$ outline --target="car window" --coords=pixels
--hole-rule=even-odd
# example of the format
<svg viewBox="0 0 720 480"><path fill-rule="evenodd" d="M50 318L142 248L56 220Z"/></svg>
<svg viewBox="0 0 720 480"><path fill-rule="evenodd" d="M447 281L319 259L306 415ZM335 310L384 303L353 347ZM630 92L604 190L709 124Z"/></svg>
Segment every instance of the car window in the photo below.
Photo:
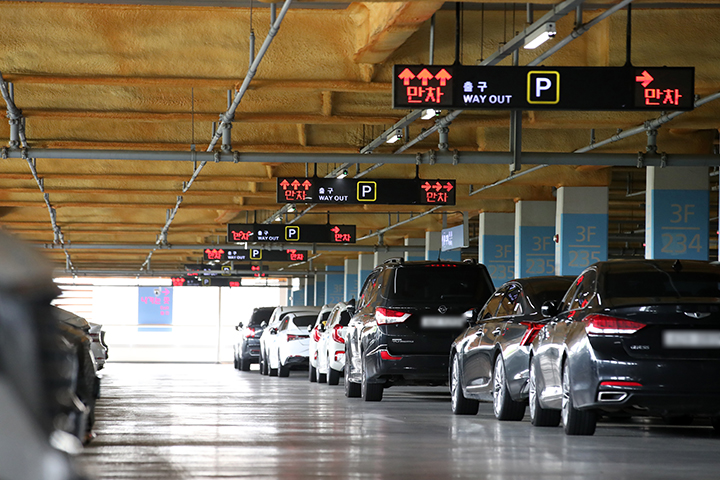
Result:
<svg viewBox="0 0 720 480"><path fill-rule="evenodd" d="M288 325L289 321L289 317L287 316L285 316L285 317L280 324L278 328L278 331L281 331L286 329Z"/></svg>
<svg viewBox="0 0 720 480"><path fill-rule="evenodd" d="M315 327L316 327L322 324L327 324L328 319L332 311L326 311L313 318L314 322L313 323Z"/></svg>
<svg viewBox="0 0 720 480"><path fill-rule="evenodd" d="M368 277L365 282L361 293L360 302L362 309L373 308L376 302L378 294L378 283L379 272L372 272Z"/></svg>
<svg viewBox="0 0 720 480"><path fill-rule="evenodd" d="M664 271L659 269L655 271L631 271L606 274L604 278L604 289L605 297L612 298L645 297L668 298L702 298L706 297L715 298L720 297L720 273L708 272L676 271Z"/></svg>
<svg viewBox="0 0 720 480"><path fill-rule="evenodd" d="M583 279L583 275L580 275L573 283L567 291L564 296L562 300L561 307L558 311L566 311L570 310L570 304L574 299L576 294Z"/></svg>
<svg viewBox="0 0 720 480"><path fill-rule="evenodd" d="M496 291L488 301L481 311L478 317L479 320L483 320L489 318L495 317L498 310L498 308L506 290L506 287L502 287Z"/></svg>
<svg viewBox="0 0 720 480"><path fill-rule="evenodd" d="M492 287L480 266L449 264L427 264L425 265L401 266L395 269L395 276L390 278L387 293L394 301L401 301L411 303L450 303L479 304L490 296Z"/></svg>
<svg viewBox="0 0 720 480"><path fill-rule="evenodd" d="M351 319L351 316L347 310L344 310L340 312L339 319L339 325L343 326L348 326L349 323Z"/></svg>
<svg viewBox="0 0 720 480"><path fill-rule="evenodd" d="M292 323L297 327L307 327L313 324L317 317L313 315L303 315L301 316L296 316L292 318Z"/></svg>
<svg viewBox="0 0 720 480"><path fill-rule="evenodd" d="M516 315L518 314L517 310L522 314L522 308L520 298L521 298L522 290L520 286L516 284L513 284L508 287L500 302L500 306L497 312L496 316L500 317Z"/></svg>
<svg viewBox="0 0 720 480"><path fill-rule="evenodd" d="M570 310L581 309L586 307L590 302L595 294L596 288L596 271L593 269L588 270L576 280L576 284L579 283L579 287L570 305Z"/></svg>

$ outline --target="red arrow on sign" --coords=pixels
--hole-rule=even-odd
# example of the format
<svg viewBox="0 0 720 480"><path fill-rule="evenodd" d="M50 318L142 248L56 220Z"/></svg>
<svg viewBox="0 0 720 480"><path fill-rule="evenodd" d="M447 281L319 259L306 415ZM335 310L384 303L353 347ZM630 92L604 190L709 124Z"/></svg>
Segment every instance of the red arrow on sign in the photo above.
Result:
<svg viewBox="0 0 720 480"><path fill-rule="evenodd" d="M445 185L445 187L448 192L452 190L453 189L453 185L449 182Z"/></svg>
<svg viewBox="0 0 720 480"><path fill-rule="evenodd" d="M331 229L331 231L337 234L339 233L340 229L338 226L335 226L335 227Z"/></svg>
<svg viewBox="0 0 720 480"><path fill-rule="evenodd" d="M440 191L442 189L442 185L438 181L433 187L436 191Z"/></svg>
<svg viewBox="0 0 720 480"><path fill-rule="evenodd" d="M312 186L312 183L308 180L306 179L302 184L302 185L306 191L307 190Z"/></svg>
<svg viewBox="0 0 720 480"><path fill-rule="evenodd" d="M426 181L422 186L421 184L421 188L425 190L426 192L429 191L430 188L432 188L430 184Z"/></svg>
<svg viewBox="0 0 720 480"><path fill-rule="evenodd" d="M408 86L411 80L415 78L415 75L407 68L405 68L398 76L402 81L403 79L403 85Z"/></svg>
<svg viewBox="0 0 720 480"><path fill-rule="evenodd" d="M654 79L646 70L644 70L641 76L636 76L636 82L641 82L644 88L648 86Z"/></svg>
<svg viewBox="0 0 720 480"><path fill-rule="evenodd" d="M422 86L427 86L428 84L428 80L435 78L427 69L423 69L417 76L417 78L421 80L422 84Z"/></svg>
<svg viewBox="0 0 720 480"><path fill-rule="evenodd" d="M291 184L294 188L296 191L300 185L300 183L296 178Z"/></svg>
<svg viewBox="0 0 720 480"><path fill-rule="evenodd" d="M289 186L289 182L285 179L284 178L282 182L280 182L280 186L285 190Z"/></svg>
<svg viewBox="0 0 720 480"><path fill-rule="evenodd" d="M441 86L446 86L447 81L451 79L452 77L445 69L441 69L441 71L436 74L434 78L438 80L439 80L440 87Z"/></svg>

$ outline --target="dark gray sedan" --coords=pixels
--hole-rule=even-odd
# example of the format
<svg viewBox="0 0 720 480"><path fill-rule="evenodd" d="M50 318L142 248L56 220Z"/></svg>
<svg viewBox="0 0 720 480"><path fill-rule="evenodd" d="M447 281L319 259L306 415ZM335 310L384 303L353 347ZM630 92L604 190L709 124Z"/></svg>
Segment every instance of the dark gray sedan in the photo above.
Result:
<svg viewBox="0 0 720 480"><path fill-rule="evenodd" d="M575 277L550 276L511 280L498 288L478 314L470 318L471 326L452 344L450 362L450 385L452 397L452 409L455 414L477 414L479 400L493 401L495 415L500 420L522 420L528 397L528 381L530 342L548 319L541 314L541 306L545 302L562 298Z"/></svg>

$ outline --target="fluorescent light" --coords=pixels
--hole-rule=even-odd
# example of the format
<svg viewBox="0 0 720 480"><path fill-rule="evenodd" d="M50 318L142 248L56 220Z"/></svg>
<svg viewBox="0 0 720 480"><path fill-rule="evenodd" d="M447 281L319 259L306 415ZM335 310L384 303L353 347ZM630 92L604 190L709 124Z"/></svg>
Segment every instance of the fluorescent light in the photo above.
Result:
<svg viewBox="0 0 720 480"><path fill-rule="evenodd" d="M290 204L288 208L288 211L291 212L295 212L296 210L296 209L295 205Z"/></svg>
<svg viewBox="0 0 720 480"><path fill-rule="evenodd" d="M396 143L402 136L401 129L397 129L390 137L388 137L386 141L391 144Z"/></svg>
<svg viewBox="0 0 720 480"><path fill-rule="evenodd" d="M427 120L432 118L436 116L438 112L434 109L427 109L422 112L421 119L423 120Z"/></svg>
<svg viewBox="0 0 720 480"><path fill-rule="evenodd" d="M535 49L549 39L555 36L557 32L556 33L555 22L550 22L535 31L525 39L524 49Z"/></svg>
<svg viewBox="0 0 720 480"><path fill-rule="evenodd" d="M346 170L344 170L338 174L336 178L338 179L342 179L348 176L348 171Z"/></svg>

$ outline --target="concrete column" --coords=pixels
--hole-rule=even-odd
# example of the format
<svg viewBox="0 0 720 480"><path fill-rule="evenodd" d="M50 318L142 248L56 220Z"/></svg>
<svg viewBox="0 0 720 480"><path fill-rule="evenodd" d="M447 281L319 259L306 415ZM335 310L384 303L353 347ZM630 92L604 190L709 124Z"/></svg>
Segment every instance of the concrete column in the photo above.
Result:
<svg viewBox="0 0 720 480"><path fill-rule="evenodd" d="M315 277L314 304L316 306L321 306L325 304L325 289L326 279L324 273L316 273Z"/></svg>
<svg viewBox="0 0 720 480"><path fill-rule="evenodd" d="M372 271L375 265L374 262L374 254L358 254L358 281L357 285L356 298L359 298L360 291L366 278Z"/></svg>
<svg viewBox="0 0 720 480"><path fill-rule="evenodd" d="M709 173L706 167L646 167L646 208L645 257L649 259L684 259L709 260Z"/></svg>
<svg viewBox="0 0 720 480"><path fill-rule="evenodd" d="M305 278L304 299L304 306L311 306L315 305L314 300L315 302L315 281L314 277L310 276Z"/></svg>
<svg viewBox="0 0 720 480"><path fill-rule="evenodd" d="M326 266L325 281L325 302L329 304L335 304L345 300L344 293L344 267L340 266Z"/></svg>
<svg viewBox="0 0 720 480"><path fill-rule="evenodd" d="M425 260L431 261L435 261L439 259L451 261L462 261L462 254L461 250L441 252L441 232L426 232L425 243Z"/></svg>
<svg viewBox="0 0 720 480"><path fill-rule="evenodd" d="M555 274L555 246L553 239L555 232L555 220L556 206L554 201L518 201L515 206L514 239L514 269L517 277L529 277Z"/></svg>
<svg viewBox="0 0 720 480"><path fill-rule="evenodd" d="M556 275L576 275L580 273L588 266L598 261L607 260L608 231L608 187L562 187L557 190L556 215L556 232L559 237L555 252L555 259Z"/></svg>
<svg viewBox="0 0 720 480"><path fill-rule="evenodd" d="M486 266L496 287L515 277L514 264L514 224L515 214L511 213L481 212L479 216L479 228L478 261Z"/></svg>
<svg viewBox="0 0 720 480"><path fill-rule="evenodd" d="M425 256L419 252L405 252L404 257L404 261L420 261L425 260ZM425 246L425 240L421 238L404 238L404 246Z"/></svg>
<svg viewBox="0 0 720 480"><path fill-rule="evenodd" d="M299 282L299 289L293 291L292 298L292 306L300 306L304 305L305 297L305 279L300 277Z"/></svg>
<svg viewBox="0 0 720 480"><path fill-rule="evenodd" d="M358 259L344 259L344 300L348 301L353 298L358 299Z"/></svg>

